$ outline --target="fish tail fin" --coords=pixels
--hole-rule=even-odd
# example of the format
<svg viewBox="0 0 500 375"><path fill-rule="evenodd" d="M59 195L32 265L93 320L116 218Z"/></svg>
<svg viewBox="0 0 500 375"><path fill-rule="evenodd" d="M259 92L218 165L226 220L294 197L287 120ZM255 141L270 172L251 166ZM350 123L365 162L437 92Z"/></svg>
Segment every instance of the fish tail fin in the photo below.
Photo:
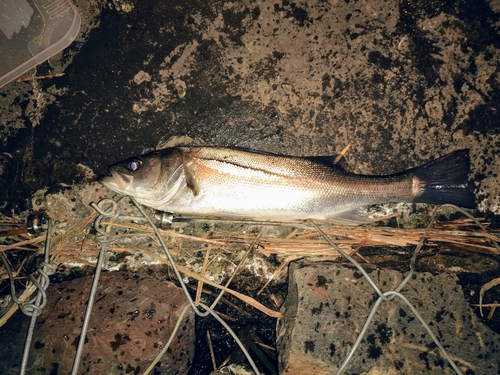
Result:
<svg viewBox="0 0 500 375"><path fill-rule="evenodd" d="M476 208L475 196L472 191L467 187L467 178L470 170L469 149L462 149L432 161L424 165L412 169L411 172L424 186L423 191L414 200L415 203L439 204L451 204L466 208Z"/></svg>

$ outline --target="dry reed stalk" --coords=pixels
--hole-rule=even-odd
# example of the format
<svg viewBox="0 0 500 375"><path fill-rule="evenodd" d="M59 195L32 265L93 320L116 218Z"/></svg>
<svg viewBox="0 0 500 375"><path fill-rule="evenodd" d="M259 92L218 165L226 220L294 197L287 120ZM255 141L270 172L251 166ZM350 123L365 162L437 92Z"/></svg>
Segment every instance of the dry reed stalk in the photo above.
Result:
<svg viewBox="0 0 500 375"><path fill-rule="evenodd" d="M432 246L448 247L455 250L459 249L484 254L498 254L497 250L489 242L499 240L496 236L482 230L475 231L469 230L463 230L464 226L476 225L469 218L446 223L438 223L435 227L426 229L407 229L380 227L334 226L324 228L325 233L344 251L351 252L353 248L358 250L365 246L375 247L380 246L416 246L422 237L427 240L427 246ZM261 253L267 256L274 254L281 257L320 256L337 257L338 255L318 234L313 228L295 228L292 233L283 238L268 237L259 239L258 244ZM246 234L234 232L217 233L206 237L200 237L179 233L174 230L162 230L161 234L171 239L171 251L175 254L177 249L181 248L183 242L203 242L224 251L234 251L231 245L249 243L255 240L255 234ZM66 242L64 248L56 247L53 253L62 254L72 254L83 251L87 255L97 255L99 246L90 238L85 237L84 241L78 245L70 242ZM134 237L143 235L152 238L158 246L157 250L161 251L151 228L143 225L132 223L122 224L102 221L102 225L114 225L121 228L139 231L141 233L126 233L116 235L116 242L120 243L120 238ZM120 252L131 251L125 247L112 246L108 250ZM133 248L145 252L144 246L137 245ZM205 247L191 251L205 251Z"/></svg>
<svg viewBox="0 0 500 375"><path fill-rule="evenodd" d="M209 348L212 362L214 372L215 371L217 371L217 367L214 353L211 339L210 332L207 330L206 332L208 344L209 344Z"/></svg>
<svg viewBox="0 0 500 375"><path fill-rule="evenodd" d="M188 235L183 234L175 231L168 231L159 229L160 233L169 237L184 239L191 241L196 241L210 243L215 245L224 246L227 244L222 241L213 240L209 238L199 237ZM155 237L153 229L148 226L137 224L129 223L125 224L121 223L107 222L102 221L101 224L104 225L110 225L123 228L129 229L133 229L150 234L152 238ZM138 235L136 234L127 234L130 235Z"/></svg>
<svg viewBox="0 0 500 375"><path fill-rule="evenodd" d="M405 246L418 244L422 238L427 239L427 246L449 246L483 254L498 254L496 248L491 245L492 241L498 241L498 237L484 230L478 230L475 222L467 218L444 223L439 221L432 228L404 229L399 228L342 226L330 225L322 229L343 251L354 254L361 248L367 246ZM249 244L256 240L256 235L233 232L218 232L214 235L203 237L188 235L172 230L161 230L162 234L171 240L171 250L174 255L184 242L200 242L208 244L208 248L201 248L195 251L206 251L201 276L178 265L181 273L199 281L196 301L199 301L204 283L229 293L270 316L283 317L280 313L267 308L252 298L220 285L205 278L204 273L211 261L208 249L213 247L226 251L231 251L235 244ZM338 256L337 252L320 237L315 229L302 226L283 238L268 237L258 239L257 246L264 255L269 256L275 254L286 259L259 292L265 289L274 276L292 260L306 256ZM74 240L76 234L81 235L81 231L90 224L95 217L95 212L68 230L53 242L52 253L57 261L73 261L91 265L81 256L98 255L99 245L94 238L85 231L83 241L78 242ZM121 238L144 236L151 238L158 247L154 248L137 245L132 247L167 265L168 260L154 251L161 250L151 227L130 222L126 224L102 221L101 225L112 225L119 228L137 231L136 233L124 233L116 235L116 243L120 243ZM25 246L34 246L37 251L45 239L45 234L34 238L20 241L14 244L0 246L0 251L20 249L30 249ZM118 252L132 252L131 248L123 246L109 246L107 250Z"/></svg>
<svg viewBox="0 0 500 375"><path fill-rule="evenodd" d="M181 273L196 280L200 281L200 279L204 283L221 290L223 290L227 293L231 294L264 313L272 317L280 318L284 318L284 315L276 311L271 310L254 299L243 294L235 291L231 289L218 284L200 275L181 266L177 265L177 267ZM170 265L167 259L155 253L148 250L143 250L146 254L164 264Z"/></svg>
<svg viewBox="0 0 500 375"><path fill-rule="evenodd" d="M19 307L15 302L10 308L0 319L0 327L4 325L8 320L19 308ZM31 284L31 286L23 291L22 295L18 297L19 302L24 302L28 300L37 289L37 287L33 284ZM40 278L37 280L40 281Z"/></svg>
<svg viewBox="0 0 500 375"><path fill-rule="evenodd" d="M45 240L45 234L42 235L28 240L21 241L10 245L0 245L0 251L15 250L19 247L22 247L26 245L36 245L40 243ZM32 250L37 250L35 249L29 249Z"/></svg>
<svg viewBox="0 0 500 375"><path fill-rule="evenodd" d="M211 248L211 246L208 246L206 250L202 267L200 274L205 275L207 268L208 261ZM203 288L203 281L199 280L198 285L196 290L195 305L198 306L200 302L201 295Z"/></svg>

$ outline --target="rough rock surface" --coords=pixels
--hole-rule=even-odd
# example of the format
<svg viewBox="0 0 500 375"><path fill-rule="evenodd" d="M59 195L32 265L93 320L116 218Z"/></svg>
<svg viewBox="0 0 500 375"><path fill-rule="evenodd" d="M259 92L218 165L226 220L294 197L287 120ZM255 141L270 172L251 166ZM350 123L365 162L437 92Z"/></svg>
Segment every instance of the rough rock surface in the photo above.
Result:
<svg viewBox="0 0 500 375"><path fill-rule="evenodd" d="M277 330L280 374L333 374L346 358L377 298L373 289L357 269L342 265L325 263L309 264L294 263L290 266L289 293L281 311L291 317L279 320ZM470 310L455 276L445 274L434 276L429 273L416 273L402 292L413 304L441 343L455 361L464 374L496 374L500 369L500 341L498 335L486 328ZM419 322L404 302L398 298L381 304L365 336L347 368L345 374L450 374L454 372ZM368 273L383 292L395 289L404 277L401 273L391 270L373 269Z"/></svg>
<svg viewBox="0 0 500 375"><path fill-rule="evenodd" d="M230 365L221 368L217 370L210 373L210 375L253 375L255 374L252 370L247 367L242 366L238 365Z"/></svg>
<svg viewBox="0 0 500 375"><path fill-rule="evenodd" d="M499 109L500 67L499 7L496 1L423 2L387 0L367 1L192 1L146 2L126 0L74 0L84 22L77 43L27 74L38 75L64 71L65 75L57 79L12 83L0 89L0 197L0 211L18 212L30 207L26 203L33 191L46 188L55 189L86 181L88 169L99 175L110 163L162 146L170 141L244 147L297 155L325 155L338 153L350 141L354 145L345 158L357 173L390 173L420 164L459 148L471 148L472 168L480 210L500 213L499 166Z"/></svg>
<svg viewBox="0 0 500 375"><path fill-rule="evenodd" d="M79 368L81 374L142 374L166 343L187 301L181 289L169 282L143 276L139 277L120 272L103 274L100 281ZM41 316L37 320L28 367L28 374L70 374L80 335L81 326L92 281L91 276L51 285L47 292L49 298ZM174 341L156 369L156 374L185 374L193 360L194 350L194 314L191 309L185 316ZM0 374L18 374L21 354L15 352L24 345L26 328L15 337L19 340L3 346L0 364ZM0 331L0 342L7 343L6 331L3 327Z"/></svg>

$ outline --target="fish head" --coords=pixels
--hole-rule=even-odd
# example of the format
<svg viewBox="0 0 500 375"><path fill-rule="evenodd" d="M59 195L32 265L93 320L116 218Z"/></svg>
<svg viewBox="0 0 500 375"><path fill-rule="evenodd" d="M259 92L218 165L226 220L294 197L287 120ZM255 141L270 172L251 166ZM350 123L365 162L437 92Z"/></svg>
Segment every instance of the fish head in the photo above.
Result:
<svg viewBox="0 0 500 375"><path fill-rule="evenodd" d="M164 149L166 150L155 151L145 155L135 156L107 167L110 174L99 177L98 181L109 189L122 194L132 196L140 200L155 201L164 201L175 192L173 191L178 185L177 181L182 170L182 155L180 151L175 149Z"/></svg>

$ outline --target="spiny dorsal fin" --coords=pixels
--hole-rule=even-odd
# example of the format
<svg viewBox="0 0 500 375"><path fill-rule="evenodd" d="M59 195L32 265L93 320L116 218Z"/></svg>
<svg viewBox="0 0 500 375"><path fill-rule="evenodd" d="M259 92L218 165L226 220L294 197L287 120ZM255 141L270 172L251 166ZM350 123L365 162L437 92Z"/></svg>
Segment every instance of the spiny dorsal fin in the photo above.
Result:
<svg viewBox="0 0 500 375"><path fill-rule="evenodd" d="M183 166L186 182L187 187L191 190L194 196L199 196L201 188L199 180L196 174L196 164L194 160L184 155L183 156Z"/></svg>

